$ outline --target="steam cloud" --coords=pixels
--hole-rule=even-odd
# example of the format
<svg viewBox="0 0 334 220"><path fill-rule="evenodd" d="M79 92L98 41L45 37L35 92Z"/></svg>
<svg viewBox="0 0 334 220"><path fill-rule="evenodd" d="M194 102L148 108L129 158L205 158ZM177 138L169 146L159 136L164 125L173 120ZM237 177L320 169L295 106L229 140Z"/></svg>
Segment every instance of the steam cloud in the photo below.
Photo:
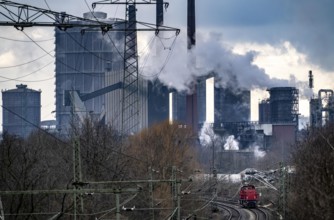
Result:
<svg viewBox="0 0 334 220"><path fill-rule="evenodd" d="M222 43L222 35L212 33L207 37L199 36L196 47L188 52L186 48L186 41L179 38L173 49L171 57L168 63L162 72L161 67L165 60L166 55L161 56L151 61L153 64L144 70L145 75L157 75L159 72L158 77L164 84L179 91L189 91L189 87L196 79L196 77L207 75L209 73L216 73L221 80L218 86L224 87L246 89L250 90L255 89L265 89L273 87L290 86L295 86L299 88L307 88L307 82L299 82L292 74L289 79L271 78L265 71L265 70L252 63L258 54L254 51L250 51L243 55L233 53L232 50ZM309 97L309 89L301 89L302 96Z"/></svg>
<svg viewBox="0 0 334 220"><path fill-rule="evenodd" d="M230 135L226 140L226 143L224 145L224 150L239 150L239 144L237 140L236 141L234 135Z"/></svg>

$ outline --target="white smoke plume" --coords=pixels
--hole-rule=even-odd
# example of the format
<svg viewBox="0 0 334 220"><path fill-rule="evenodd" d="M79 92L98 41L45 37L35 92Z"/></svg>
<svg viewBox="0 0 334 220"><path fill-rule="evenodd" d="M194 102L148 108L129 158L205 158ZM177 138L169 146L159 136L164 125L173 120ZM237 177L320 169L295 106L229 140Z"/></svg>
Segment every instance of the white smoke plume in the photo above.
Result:
<svg viewBox="0 0 334 220"><path fill-rule="evenodd" d="M204 124L200 131L199 132L199 138L201 146L206 147L212 146L214 144L222 143L222 138L218 135L215 134L213 129L210 123L204 123Z"/></svg>
<svg viewBox="0 0 334 220"><path fill-rule="evenodd" d="M234 135L231 135L227 137L226 142L224 145L224 150L239 150L239 142L235 139Z"/></svg>
<svg viewBox="0 0 334 220"><path fill-rule="evenodd" d="M307 82L298 82L294 76L290 74L290 79L285 79L271 78L265 71L265 70L252 63L258 54L253 51L248 51L245 55L235 54L232 50L222 43L222 34L211 33L206 37L199 35L197 37L197 45L191 51L187 51L186 44L186 37L182 36L177 39L176 43L173 48L166 47L164 42L164 48L170 49L162 52L162 55L151 60L149 65L144 70L145 75L156 76L166 85L179 91L188 91L189 87L198 76L203 76L209 73L216 73L221 80L220 86L225 87L247 89L264 89L281 86L301 86L307 88ZM161 68L165 61L167 53L173 53L161 72Z"/></svg>
<svg viewBox="0 0 334 220"><path fill-rule="evenodd" d="M264 157L266 154L266 152L259 149L261 148L257 145L253 145L255 146L251 146L249 149L254 152L255 159L256 158L258 159Z"/></svg>
<svg viewBox="0 0 334 220"><path fill-rule="evenodd" d="M223 146L224 148L224 150L239 150L239 144L237 140L235 139L234 135L231 135L226 138L224 138L220 136L215 134L213 129L210 123L204 123L204 124L199 133L199 138L201 146L206 147L208 147L214 145L219 146Z"/></svg>

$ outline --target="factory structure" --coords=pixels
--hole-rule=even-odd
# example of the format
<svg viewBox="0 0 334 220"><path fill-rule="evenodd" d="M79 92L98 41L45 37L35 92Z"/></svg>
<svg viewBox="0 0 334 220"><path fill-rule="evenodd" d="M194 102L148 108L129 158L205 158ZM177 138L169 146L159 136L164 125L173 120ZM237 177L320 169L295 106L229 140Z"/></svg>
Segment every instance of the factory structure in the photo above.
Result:
<svg viewBox="0 0 334 220"><path fill-rule="evenodd" d="M223 135L233 135L239 144L239 150L223 150L218 153L220 159L217 162L217 169L222 172L233 172L240 171L253 166L256 159L256 154L251 149L255 150L266 151L275 148L279 148L282 153L282 157L288 156L289 147L296 142L297 138L298 126L299 104L299 91L294 87L275 87L267 89L268 90L270 97L259 102L259 122L250 122L252 121L222 123L222 127L216 126L217 131Z"/></svg>
<svg viewBox="0 0 334 220"><path fill-rule="evenodd" d="M99 28L91 28L83 29L78 27L74 27L66 31L55 29L55 55L56 59L55 63L56 95L56 107L55 111L57 124L57 129L62 133L67 133L72 119L74 115L78 115L81 120L87 116L103 120L105 117L106 100L105 95L109 90L100 90L108 86L109 78L106 73L106 69L111 68L108 72L115 74L121 72L123 68L122 60L117 52L118 50L122 51L124 46L124 35L119 32L112 32L104 35ZM87 19L96 18L104 22L116 25L118 21L111 19L107 19L107 14L102 12L94 12L94 15L89 12L82 16ZM71 23L85 23L85 21L74 21ZM112 42L116 43L113 46ZM111 59L114 62L110 63Z"/></svg>
<svg viewBox="0 0 334 220"><path fill-rule="evenodd" d="M193 80L190 93L184 93L172 90L161 83L158 79L150 81L138 76L138 64L137 39L135 31L124 32L124 28L136 29L136 9L129 5L128 12L128 25L122 20L108 18L105 12L89 12L82 15L86 19L97 19L120 29L120 31L102 32L100 28L83 28L75 27L76 23L84 24L89 21L70 20L75 26L65 31L55 28L55 73L56 129L59 133L67 134L72 123L84 120L87 117L112 126L121 132L134 133L155 123L163 121L167 119L192 127L196 134L206 121L211 123L215 130L222 135L233 135L238 138L242 148L247 148L250 143L254 141L254 130L256 124L250 121L250 91L245 89L225 88L218 86L221 80L215 72ZM267 117L266 121L260 120L259 124L270 123L282 123L282 117L288 115L284 112L291 110L294 106L283 107L278 104L284 102L275 96L275 89L270 90L272 98L268 108L268 114L261 113L260 117ZM190 50L196 46L195 11L195 0L188 0L187 36L188 40L187 48ZM163 25L163 13L162 4L157 4L157 25ZM283 123L292 122L297 118L283 119ZM277 94L285 93L278 90Z"/></svg>
<svg viewBox="0 0 334 220"><path fill-rule="evenodd" d="M297 137L298 126L299 106L299 91L294 87L276 87L268 89L270 96L269 100L262 100L259 104L259 123L259 128L263 128L264 135L271 133L272 139L269 143L274 143L291 144L295 142ZM271 125L271 130L267 125Z"/></svg>
<svg viewBox="0 0 334 220"><path fill-rule="evenodd" d="M70 127L71 121L82 121L87 117L108 125L125 134L135 133L148 126L159 121L168 120L169 115L168 110L169 93L167 87L161 84L158 80L152 81L145 79L138 74L137 28L136 11L135 5L129 5L127 9L128 21L107 18L107 14L102 12L89 12L84 14L84 18L95 19L112 24L115 30L104 34L99 28L90 28L82 30L82 28L73 28L67 32L55 29L56 47L56 113L57 129L61 132L66 134ZM157 4L157 24L162 25L163 21L163 4ZM79 22L83 23L86 21L70 21L74 23Z"/></svg>
<svg viewBox="0 0 334 220"><path fill-rule="evenodd" d="M313 97L310 101L310 125L312 128L321 127L327 124L328 123L333 123L334 121L334 99L333 90L331 89L320 89L318 92L317 97Z"/></svg>
<svg viewBox="0 0 334 220"><path fill-rule="evenodd" d="M313 128L318 128L323 126L327 124L328 123L334 123L334 97L333 90L331 89L320 89L317 94L317 96L312 94L312 96L310 100L310 127ZM309 71L309 88L313 90L313 76L312 71Z"/></svg>
<svg viewBox="0 0 334 220"><path fill-rule="evenodd" d="M3 123L3 132L4 132L24 138L28 137L31 132L35 131L39 127L41 120L41 91L38 91L27 88L27 85L20 84L16 86L16 89L2 90L2 99L3 113L2 117Z"/></svg>
<svg viewBox="0 0 334 220"><path fill-rule="evenodd" d="M276 87L268 88L269 98L259 101L259 120L255 122L250 120L251 110L251 93L248 89L231 87L228 83L222 83L218 73L212 72L200 77L194 77L188 92L180 92L168 87L157 79L152 80L144 79L138 72L138 58L136 26L136 7L132 4L128 9L128 21L108 18L105 12L89 12L82 15L87 19L96 19L111 24L120 30L105 33L99 28L84 28L74 27L64 31L55 28L55 67L56 131L62 134L68 134L72 124L82 122L88 118L106 125L110 125L123 134L133 134L156 123L169 120L173 123L192 128L196 135L205 124L209 124L215 133L223 138L232 137L238 142L238 150L226 150L223 145L216 149L217 160L212 162L212 167L220 172L233 172L247 168L255 159L251 148L257 146L260 150L265 151L278 147L283 149L295 143L297 138L299 115L299 90L294 87ZM17 85L17 89L3 91L3 130L26 138L35 128L33 125L41 126L40 115L41 104L40 99L41 92L28 89L26 85ZM312 96L310 100L310 127L320 127L329 122L334 122L334 97L333 90L327 89L320 89L316 96ZM189 51L196 46L195 27L195 0L188 0L187 47ZM163 13L162 4L157 4L157 27L163 24ZM313 75L310 71L310 88L313 88ZM49 127L53 126L53 122L45 122L42 126ZM83 24L88 21L70 20L74 24L78 23ZM31 123L27 123L25 119L29 119Z"/></svg>

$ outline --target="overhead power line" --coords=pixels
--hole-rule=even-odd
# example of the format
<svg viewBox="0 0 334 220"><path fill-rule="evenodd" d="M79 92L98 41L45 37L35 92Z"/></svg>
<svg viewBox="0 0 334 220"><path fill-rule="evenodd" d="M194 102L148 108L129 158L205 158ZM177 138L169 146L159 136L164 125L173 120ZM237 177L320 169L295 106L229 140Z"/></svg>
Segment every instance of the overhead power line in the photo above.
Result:
<svg viewBox="0 0 334 220"><path fill-rule="evenodd" d="M28 43L32 43L32 41L30 40L22 40L10 38L0 36L0 39L2 39L10 41L21 42ZM48 39L42 40L33 40L36 42L45 42L55 40L52 38Z"/></svg>
<svg viewBox="0 0 334 220"><path fill-rule="evenodd" d="M0 70L1 69L13 68L23 66L34 62L46 56L54 50L52 50L43 55L37 58L24 63L12 65L13 66L0 66ZM30 42L32 42L31 40Z"/></svg>
<svg viewBox="0 0 334 220"><path fill-rule="evenodd" d="M38 82L45 81L55 78L53 77L45 79L35 80L18 80L28 76L40 71L41 70L53 63L55 61L52 61L50 62L38 69L34 71L23 76L18 77L14 78L10 78L2 76L0 76L0 78L3 78L8 80L0 81L0 83L3 82L13 81L26 82Z"/></svg>

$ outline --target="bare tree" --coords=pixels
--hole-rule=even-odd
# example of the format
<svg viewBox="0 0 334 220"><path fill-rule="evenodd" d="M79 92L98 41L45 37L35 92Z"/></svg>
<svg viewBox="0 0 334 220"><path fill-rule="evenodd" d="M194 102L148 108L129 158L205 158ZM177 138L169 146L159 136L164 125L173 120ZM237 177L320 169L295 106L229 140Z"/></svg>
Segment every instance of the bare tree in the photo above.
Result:
<svg viewBox="0 0 334 220"><path fill-rule="evenodd" d="M53 189L60 187L64 188L65 183L69 181L68 177L64 171L68 169L65 158L60 157L59 153L59 149L64 147L58 141L42 132L35 132L26 139L22 139L17 137L6 134L3 135L3 140L0 146L0 173L1 179L0 183L1 191L19 191ZM31 213L47 213L56 210L61 210L65 205L60 195L56 196L50 196L46 194L40 194L36 195L32 194L25 195L21 194L22 195L2 196L3 204L5 212L9 219L42 219L48 216L38 216ZM63 148L60 152L64 152Z"/></svg>
<svg viewBox="0 0 334 220"><path fill-rule="evenodd" d="M291 182L291 187L289 191L289 214L291 219L334 219L334 168L333 170L334 164L334 125L333 124L320 129L315 129L309 132L308 136L301 142L297 144L296 151L293 155L293 160L295 167L295 173L292 177Z"/></svg>
<svg viewBox="0 0 334 220"><path fill-rule="evenodd" d="M193 174L195 170L200 168L197 160L197 156L195 148L195 143L197 140L195 139L191 129L182 127L176 124L171 124L167 121L146 129L134 136L130 137L129 143L126 150L127 153L137 159L131 162L131 175L133 179L149 179L172 180L173 178L180 179L184 179L188 178ZM158 205L158 208L169 208L173 207L175 192L172 191L176 189L170 181L169 183L158 183L154 184L154 189L153 193L154 199L154 205ZM150 198L148 193L146 196L142 196L139 205L146 208L150 207ZM160 219L169 215L173 210L156 212L157 219ZM183 187L187 187L189 183L183 183ZM146 185L146 189L148 190L150 186ZM153 172L151 177L149 172ZM150 215L148 211L145 214ZM132 219L136 219L134 215Z"/></svg>

